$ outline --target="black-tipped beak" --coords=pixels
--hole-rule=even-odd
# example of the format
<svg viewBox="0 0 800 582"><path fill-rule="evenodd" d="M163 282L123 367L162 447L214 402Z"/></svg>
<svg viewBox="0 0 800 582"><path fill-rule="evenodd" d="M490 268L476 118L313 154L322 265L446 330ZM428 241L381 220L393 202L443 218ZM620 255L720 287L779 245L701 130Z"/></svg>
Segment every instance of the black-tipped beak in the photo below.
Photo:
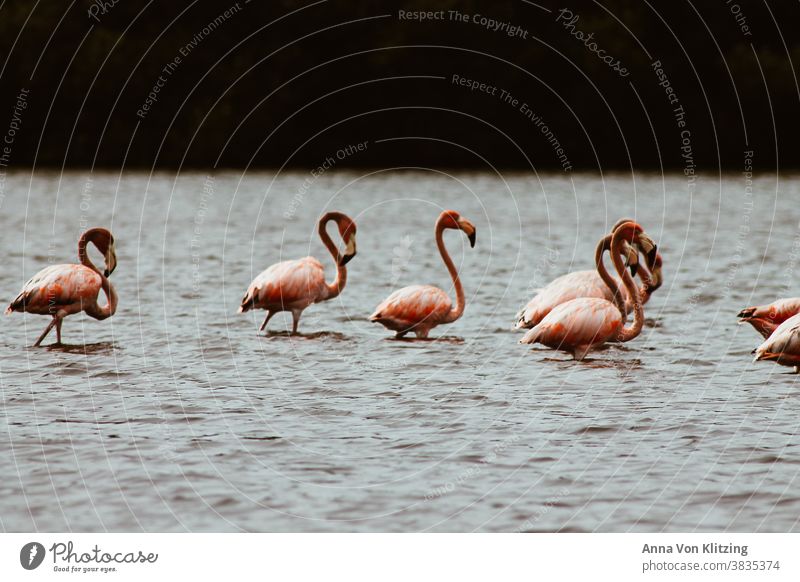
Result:
<svg viewBox="0 0 800 582"><path fill-rule="evenodd" d="M347 255L342 255L340 260L339 262L340 266L344 266L345 265L354 257L355 257L356 253L351 254Z"/></svg>
<svg viewBox="0 0 800 582"><path fill-rule="evenodd" d="M632 277L636 277L638 270L638 263L634 263L629 265L629 267Z"/></svg>
<svg viewBox="0 0 800 582"><path fill-rule="evenodd" d="M474 230L472 233L468 235L468 239L470 243L471 248L474 248L476 240L476 233Z"/></svg>
<svg viewBox="0 0 800 582"><path fill-rule="evenodd" d="M104 275L107 279L110 276L111 272L109 269L105 269L104 271Z"/></svg>

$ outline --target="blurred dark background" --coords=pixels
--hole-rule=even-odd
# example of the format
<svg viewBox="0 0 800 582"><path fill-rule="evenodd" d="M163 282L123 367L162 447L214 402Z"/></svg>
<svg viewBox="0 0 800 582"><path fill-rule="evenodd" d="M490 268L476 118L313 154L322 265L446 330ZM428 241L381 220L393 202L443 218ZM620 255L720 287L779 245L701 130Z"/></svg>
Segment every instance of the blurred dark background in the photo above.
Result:
<svg viewBox="0 0 800 582"><path fill-rule="evenodd" d="M535 168L552 170L653 168L742 171L746 151L752 150L755 170L771 171L798 167L797 113L800 103L796 68L800 60L800 3L751 1L600 2L452 1L377 2L364 0L278 1L113 2L38 2L7 0L0 5L0 133L12 139L6 154L6 166L169 167L313 167L351 143L369 142L365 150L344 156L336 165ZM595 49L620 61L629 74L623 77L571 33L594 34ZM420 22L398 18L398 10L444 10L444 20ZM452 83L453 74L497 87L494 96ZM514 37L474 21L475 14L520 28ZM671 104L651 64L658 59L679 102ZM558 19L562 7L580 17L571 29ZM523 103L547 125L548 133L524 114ZM148 111L142 110L161 75L161 86ZM683 106L685 127L679 127L673 108ZM516 105L500 99L502 89L518 100ZM466 16L467 22L450 19L450 9ZM163 68L181 59L168 74ZM17 100L25 90L24 110Z"/></svg>

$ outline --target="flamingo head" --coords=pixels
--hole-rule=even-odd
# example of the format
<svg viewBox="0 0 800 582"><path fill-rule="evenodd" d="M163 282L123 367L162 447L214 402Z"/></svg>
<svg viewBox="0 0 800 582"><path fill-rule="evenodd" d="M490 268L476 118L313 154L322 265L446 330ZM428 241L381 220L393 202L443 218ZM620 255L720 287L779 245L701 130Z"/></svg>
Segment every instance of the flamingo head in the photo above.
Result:
<svg viewBox="0 0 800 582"><path fill-rule="evenodd" d="M657 258L659 257L656 243L647 235L639 224L633 221L619 221L615 227L613 232L612 247L615 245L614 241L618 240L623 253L631 266L630 260L636 260L633 264L637 265L637 269L631 268L633 274L638 268L638 252L642 252L645 255L647 267L652 271L656 267ZM632 254L626 243L637 250ZM660 284L660 270L657 276ZM632 259L632 255L636 255L636 259Z"/></svg>
<svg viewBox="0 0 800 582"><path fill-rule="evenodd" d="M90 229L85 233L84 237L87 241L92 242L99 251L103 254L106 267L104 271L104 276L107 277L115 270L117 263L114 240L112 233L108 229L98 227Z"/></svg>
<svg viewBox="0 0 800 582"><path fill-rule="evenodd" d="M326 223L331 220L335 221L341 236L345 243L345 249L343 253L339 254L338 262L341 267L345 265L357 254L355 234L357 230L355 222L348 216L339 212L330 212L324 216L320 222L323 228Z"/></svg>
<svg viewBox="0 0 800 582"><path fill-rule="evenodd" d="M647 268L651 271L657 268L659 280L658 285L661 284L660 278L661 258L657 251L657 245L645 234L646 241L639 245L635 239L633 242L634 246L645 255ZM617 228L626 223L631 223L630 228L644 234L644 230L634 219L624 218L617 221L611 230L612 235ZM631 250L628 244L623 244L623 248L625 252L626 256L630 257Z"/></svg>
<svg viewBox="0 0 800 582"><path fill-rule="evenodd" d="M474 248L476 240L476 228L472 222L465 218L460 216L458 212L451 210L446 210L441 213L438 222L441 229L456 229L461 230L466 234L472 248Z"/></svg>

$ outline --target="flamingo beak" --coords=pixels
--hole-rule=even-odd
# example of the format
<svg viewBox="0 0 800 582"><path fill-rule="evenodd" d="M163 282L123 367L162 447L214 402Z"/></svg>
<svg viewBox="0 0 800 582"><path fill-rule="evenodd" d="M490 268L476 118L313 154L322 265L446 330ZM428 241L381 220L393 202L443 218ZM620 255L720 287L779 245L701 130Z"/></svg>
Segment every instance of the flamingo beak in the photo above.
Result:
<svg viewBox="0 0 800 582"><path fill-rule="evenodd" d="M117 262L116 258L115 249L113 241L109 246L105 256L106 267L104 271L104 276L108 277L112 274L116 267Z"/></svg>
<svg viewBox="0 0 800 582"><path fill-rule="evenodd" d="M645 255L648 267L651 271L655 267L655 263L657 255L658 248L655 242L643 232L640 232L637 238L637 245Z"/></svg>
<svg viewBox="0 0 800 582"><path fill-rule="evenodd" d="M632 277L635 277L638 272L639 262L639 250L637 246L629 244L625 241L623 246L624 246L626 254L625 259L625 264L630 270Z"/></svg>
<svg viewBox="0 0 800 582"><path fill-rule="evenodd" d="M344 266L357 254L356 245L355 235L351 235L349 239L344 253L341 257L339 262L340 266Z"/></svg>
<svg viewBox="0 0 800 582"><path fill-rule="evenodd" d="M458 222L458 226L467 236L470 243L471 248L474 248L476 239L476 228L470 221L465 218L459 218Z"/></svg>

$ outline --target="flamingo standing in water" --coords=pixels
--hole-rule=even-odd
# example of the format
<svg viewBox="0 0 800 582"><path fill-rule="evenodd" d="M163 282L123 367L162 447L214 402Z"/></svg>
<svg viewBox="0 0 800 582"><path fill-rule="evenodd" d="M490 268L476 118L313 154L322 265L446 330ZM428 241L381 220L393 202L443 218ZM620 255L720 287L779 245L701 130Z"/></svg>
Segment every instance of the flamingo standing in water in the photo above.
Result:
<svg viewBox="0 0 800 582"><path fill-rule="evenodd" d="M764 342L754 350L755 356L754 361L772 361L785 366L794 366L796 373L800 373L800 313L790 317L777 326Z"/></svg>
<svg viewBox="0 0 800 582"><path fill-rule="evenodd" d="M329 212L319 219L318 230L321 240L333 257L336 264L336 277L332 284L326 284L324 269L321 263L313 257L308 257L276 263L266 269L253 280L243 297L238 312L244 313L254 308L266 309L267 313L259 331L264 330L273 315L281 311L291 311L293 319L292 334L296 334L301 314L309 305L337 297L345 287L347 276L346 265L356 254L356 225L352 219L340 212ZM335 221L346 246L345 251L341 254L327 232L326 228L329 221Z"/></svg>
<svg viewBox="0 0 800 582"><path fill-rule="evenodd" d="M451 323L459 319L465 308L465 296L458 272L444 245L443 232L447 229L460 229L467 235L471 247L475 246L476 228L470 221L451 210L444 210L435 223L435 238L438 249L452 279L456 294L456 304L453 308L450 298L446 292L438 287L427 285L412 285L395 291L379 305L370 317L370 321L379 323L396 333L396 338L401 338L406 334L413 331L417 338L426 338L432 328L440 324Z"/></svg>
<svg viewBox="0 0 800 582"><path fill-rule="evenodd" d="M588 270L576 271L557 278L539 291L517 315L516 329L528 329L534 327L556 306L579 297L594 297L614 301L613 292L605 282L599 271L605 271L602 261L602 253L610 249L612 235L610 234L601 239L596 251L596 263L599 259L598 270ZM623 247L626 251L628 263L634 275L638 272L642 285L638 292L643 304L648 302L652 293L660 287L663 281L662 272L662 258L658 251L646 257L648 269L638 263L638 250L624 243ZM630 313L633 305L626 289L622 288L625 301L625 314ZM611 233L621 224L634 221L627 219L622 219L613 226Z"/></svg>
<svg viewBox="0 0 800 582"><path fill-rule="evenodd" d="M627 241L643 250L646 255L654 254L657 248L654 242L647 236L639 225L633 222L626 222L617 227L612 235L611 256L615 268L633 301L634 322L630 327L625 326L625 305L617 281L602 268L602 251L596 252L598 272L612 291L614 302L594 297L576 298L556 306L534 327L525 334L520 343L541 343L551 348L571 352L575 360L581 360L592 348L609 341L628 342L640 334L644 320L643 306L640 294L633 279L626 270L622 257L626 253L622 242Z"/></svg>
<svg viewBox="0 0 800 582"><path fill-rule="evenodd" d="M740 324L749 323L766 339L784 322L791 317L800 313L800 298L788 298L786 299L781 299L767 305L750 307L741 310L738 314Z"/></svg>
<svg viewBox="0 0 800 582"><path fill-rule="evenodd" d="M25 284L19 294L6 309L5 313L24 312L53 316L51 321L33 345L38 347L54 326L57 334L57 345L61 343L61 329L63 320L66 316L83 311L95 319L102 320L114 315L119 300L114 288L108 278L117 266L113 234L105 228L92 228L83 233L78 241L78 256L81 264L67 264L53 265L40 271ZM105 269L102 273L89 259L86 248L89 241L104 255ZM97 301L101 288L106 296L107 302L106 306L100 306Z"/></svg>

